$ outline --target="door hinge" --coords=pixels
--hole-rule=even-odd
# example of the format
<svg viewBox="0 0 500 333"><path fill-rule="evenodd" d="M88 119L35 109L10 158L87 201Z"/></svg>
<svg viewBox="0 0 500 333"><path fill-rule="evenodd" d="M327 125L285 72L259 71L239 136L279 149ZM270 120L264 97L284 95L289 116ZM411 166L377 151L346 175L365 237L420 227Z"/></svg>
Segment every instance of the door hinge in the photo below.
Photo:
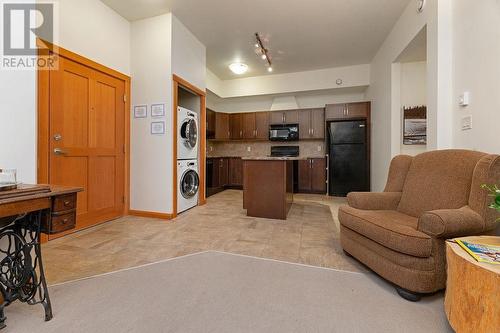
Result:
<svg viewBox="0 0 500 333"><path fill-rule="evenodd" d="M125 204L126 200L125 201L125 196L123 196L122 199L122 203Z"/></svg>
<svg viewBox="0 0 500 333"><path fill-rule="evenodd" d="M123 97L123 102L126 103L127 101L127 95L124 94Z"/></svg>
<svg viewBox="0 0 500 333"><path fill-rule="evenodd" d="M126 147L127 146L123 145L123 153L126 153Z"/></svg>

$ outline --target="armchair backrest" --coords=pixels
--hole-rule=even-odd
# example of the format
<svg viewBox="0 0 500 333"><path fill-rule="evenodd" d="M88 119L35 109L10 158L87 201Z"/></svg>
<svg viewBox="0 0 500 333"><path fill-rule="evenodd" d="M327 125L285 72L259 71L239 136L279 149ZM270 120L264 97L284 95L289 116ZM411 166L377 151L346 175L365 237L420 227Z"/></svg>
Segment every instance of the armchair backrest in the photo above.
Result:
<svg viewBox="0 0 500 333"><path fill-rule="evenodd" d="M402 190L402 197L397 210L411 216L419 217L425 212L440 209L457 209L469 204L469 198L471 194L471 189L474 171L478 163L486 154L479 152L464 150L439 150L420 154L412 158L404 183Z"/></svg>
<svg viewBox="0 0 500 333"><path fill-rule="evenodd" d="M487 155L480 159L475 168L472 181L472 186L469 198L469 206L475 211L482 216L485 222L485 226L484 230L491 230L495 228L497 218L498 220L499 215L495 210L488 208L493 199L486 190L481 188L482 183L490 185L496 184L500 186L500 155Z"/></svg>

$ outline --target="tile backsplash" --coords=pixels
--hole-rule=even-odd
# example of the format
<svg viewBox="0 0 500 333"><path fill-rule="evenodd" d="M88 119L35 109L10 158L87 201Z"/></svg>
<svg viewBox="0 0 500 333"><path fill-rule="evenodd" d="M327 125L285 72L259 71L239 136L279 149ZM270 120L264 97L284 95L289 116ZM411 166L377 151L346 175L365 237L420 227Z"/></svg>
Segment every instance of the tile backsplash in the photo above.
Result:
<svg viewBox="0 0 500 333"><path fill-rule="evenodd" d="M311 141L285 142L268 142L270 141L258 142L253 141L251 142L240 141L222 142L207 142L207 157L245 157L270 156L271 146L283 146L287 145L300 147L300 157L324 157L326 153L325 148L325 142L322 140L315 140Z"/></svg>

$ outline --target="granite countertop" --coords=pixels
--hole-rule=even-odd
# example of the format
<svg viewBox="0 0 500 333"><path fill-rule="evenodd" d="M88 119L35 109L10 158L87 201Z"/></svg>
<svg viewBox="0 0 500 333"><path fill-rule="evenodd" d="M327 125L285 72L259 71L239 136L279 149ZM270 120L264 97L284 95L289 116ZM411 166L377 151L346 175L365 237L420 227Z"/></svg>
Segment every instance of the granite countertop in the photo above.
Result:
<svg viewBox="0 0 500 333"><path fill-rule="evenodd" d="M207 159L228 158L240 158L244 160L305 160L311 158L324 158L327 156L324 155L320 156L309 156L287 157L282 157L260 156L207 156Z"/></svg>
<svg viewBox="0 0 500 333"><path fill-rule="evenodd" d="M272 161L286 161L301 160L305 160L308 158L306 157L280 157L262 156L257 156L253 157L242 157L242 160L253 160Z"/></svg>

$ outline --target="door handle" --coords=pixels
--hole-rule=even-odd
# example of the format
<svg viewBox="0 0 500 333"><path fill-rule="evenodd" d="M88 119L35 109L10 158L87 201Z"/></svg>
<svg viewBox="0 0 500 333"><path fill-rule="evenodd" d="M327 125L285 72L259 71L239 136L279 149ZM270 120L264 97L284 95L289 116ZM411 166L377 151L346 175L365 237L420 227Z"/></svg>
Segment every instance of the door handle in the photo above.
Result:
<svg viewBox="0 0 500 333"><path fill-rule="evenodd" d="M65 155L66 153L65 151L59 148L55 148L53 152L54 152L55 155Z"/></svg>

